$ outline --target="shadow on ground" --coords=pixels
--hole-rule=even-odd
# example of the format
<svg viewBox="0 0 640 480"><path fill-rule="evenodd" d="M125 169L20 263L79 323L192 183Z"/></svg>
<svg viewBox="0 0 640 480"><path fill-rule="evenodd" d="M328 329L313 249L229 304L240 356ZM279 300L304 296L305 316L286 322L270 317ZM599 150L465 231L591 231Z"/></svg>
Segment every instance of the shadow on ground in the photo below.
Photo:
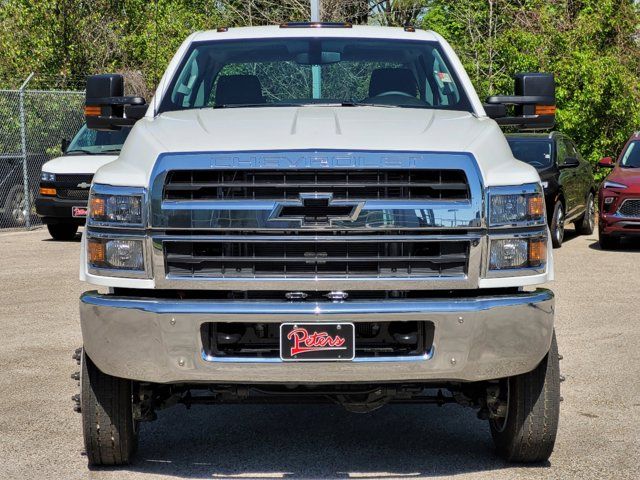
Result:
<svg viewBox="0 0 640 480"><path fill-rule="evenodd" d="M640 252L640 238L634 237L624 237L620 240L620 244L616 248L608 250L604 250L608 252L615 252L617 251L622 252ZM598 241L590 243L589 248L596 250L603 250L601 247Z"/></svg>
<svg viewBox="0 0 640 480"><path fill-rule="evenodd" d="M451 405L440 408L433 406L388 406L368 415L352 414L337 406L224 406L214 407L194 406L190 412L181 407L162 412L158 421L142 426L139 449L135 462L124 470L189 478L311 478L316 479L347 478L357 473L357 478L378 478L453 475L466 472L495 471L509 466L495 456L487 423L477 420L474 411Z"/></svg>

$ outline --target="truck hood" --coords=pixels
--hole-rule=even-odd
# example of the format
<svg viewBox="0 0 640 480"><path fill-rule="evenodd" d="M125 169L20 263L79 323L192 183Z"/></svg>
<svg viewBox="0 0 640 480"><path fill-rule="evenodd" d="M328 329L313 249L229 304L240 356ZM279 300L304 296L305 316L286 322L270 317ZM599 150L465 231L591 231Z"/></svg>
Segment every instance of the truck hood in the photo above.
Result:
<svg viewBox="0 0 640 480"><path fill-rule="evenodd" d="M42 166L42 170L50 173L63 174L94 174L99 168L116 159L118 155L69 155L55 158L47 162Z"/></svg>
<svg viewBox="0 0 640 480"><path fill-rule="evenodd" d="M514 159L502 132L494 121L486 117L477 117L469 112L379 107L352 107L308 106L304 107L275 107L220 109L207 108L164 113L154 118L144 118L137 123L126 142L118 160L101 169L95 179L97 183L117 185L146 186L157 155L169 152L211 152L326 149L341 150L468 152L476 157L485 185L505 185L538 182L539 176L533 167Z"/></svg>

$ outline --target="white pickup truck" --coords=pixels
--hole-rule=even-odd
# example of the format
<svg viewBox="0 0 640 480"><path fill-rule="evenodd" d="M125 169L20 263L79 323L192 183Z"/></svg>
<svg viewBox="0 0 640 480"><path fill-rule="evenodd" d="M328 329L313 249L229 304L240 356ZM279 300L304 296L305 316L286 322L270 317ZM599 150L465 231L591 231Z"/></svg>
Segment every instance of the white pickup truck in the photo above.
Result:
<svg viewBox="0 0 640 480"><path fill-rule="evenodd" d="M82 415L89 464L125 464L133 457L139 422L153 420L156 410L178 404L333 402L355 412L368 412L389 403L455 403L477 409L479 418L487 420L499 455L513 462L545 461L553 450L559 415L559 357L554 334L554 296L550 290L534 287L553 279L553 263L540 178L533 167L514 159L499 124L527 129L552 127L556 92L552 74L517 74L514 96L492 97L481 103L460 61L446 41L436 33L414 29L302 23L258 28L225 28L192 34L175 53L149 106L141 97L123 97L123 80L118 74L89 77L85 112L89 128L111 130L134 125L118 159L99 169L93 179L86 233L83 237L80 278L108 293L85 292L79 301L84 348L77 351L81 389L76 408Z"/></svg>

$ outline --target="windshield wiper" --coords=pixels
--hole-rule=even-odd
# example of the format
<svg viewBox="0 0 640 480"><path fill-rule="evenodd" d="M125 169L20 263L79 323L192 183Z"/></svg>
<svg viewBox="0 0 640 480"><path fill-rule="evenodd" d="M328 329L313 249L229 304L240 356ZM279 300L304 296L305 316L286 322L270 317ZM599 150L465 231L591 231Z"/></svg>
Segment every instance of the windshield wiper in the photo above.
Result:
<svg viewBox="0 0 640 480"><path fill-rule="evenodd" d="M91 155L95 154L95 152L83 149L75 149L71 150L67 150L65 153L67 154L74 153L79 153Z"/></svg>
<svg viewBox="0 0 640 480"><path fill-rule="evenodd" d="M245 104L225 104L215 105L211 108L215 109L238 108L268 107L296 107L301 106L304 104L294 103L247 103Z"/></svg>
<svg viewBox="0 0 640 480"><path fill-rule="evenodd" d="M633 169L640 168L640 165L621 165L622 169L623 168Z"/></svg>
<svg viewBox="0 0 640 480"><path fill-rule="evenodd" d="M398 107L398 105L382 104L374 103L370 102L348 101L342 101L341 106L347 107L366 106L392 108Z"/></svg>

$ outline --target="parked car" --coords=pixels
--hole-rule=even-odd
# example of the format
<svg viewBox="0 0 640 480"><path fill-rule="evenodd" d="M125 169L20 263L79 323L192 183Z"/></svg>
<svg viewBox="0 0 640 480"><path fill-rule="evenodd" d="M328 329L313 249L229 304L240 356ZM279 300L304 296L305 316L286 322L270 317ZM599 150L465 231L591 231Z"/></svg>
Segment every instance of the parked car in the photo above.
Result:
<svg viewBox="0 0 640 480"><path fill-rule="evenodd" d="M573 140L565 134L555 131L547 134L520 133L506 135L514 157L535 167L540 175L545 194L547 217L554 247L558 248L563 244L565 225L572 221L578 233L587 235L593 233L595 225L595 201L596 187L591 166L580 154Z"/></svg>
<svg viewBox="0 0 640 480"><path fill-rule="evenodd" d="M63 156L51 160L42 166L39 195L36 200L36 211L46 225L51 236L57 240L71 240L75 235L79 226L84 225L87 214L89 191L93 175L98 168L116 159L131 129L127 127L114 131L99 131L88 129L84 124L70 143L63 141Z"/></svg>
<svg viewBox="0 0 640 480"><path fill-rule="evenodd" d="M600 185L598 199L600 211L599 216L599 242L602 249L609 249L617 247L621 238L627 236L640 236L640 132L636 132L630 137L616 162L610 157L604 158L597 164L601 167L613 169Z"/></svg>
<svg viewBox="0 0 640 480"><path fill-rule="evenodd" d="M47 154L27 153L26 158L27 162L29 203L25 201L24 176L23 157L20 153L16 154L0 155L0 227L21 227L25 225L29 215L34 215L34 199L36 195L38 183L38 174L42 165L47 161Z"/></svg>

